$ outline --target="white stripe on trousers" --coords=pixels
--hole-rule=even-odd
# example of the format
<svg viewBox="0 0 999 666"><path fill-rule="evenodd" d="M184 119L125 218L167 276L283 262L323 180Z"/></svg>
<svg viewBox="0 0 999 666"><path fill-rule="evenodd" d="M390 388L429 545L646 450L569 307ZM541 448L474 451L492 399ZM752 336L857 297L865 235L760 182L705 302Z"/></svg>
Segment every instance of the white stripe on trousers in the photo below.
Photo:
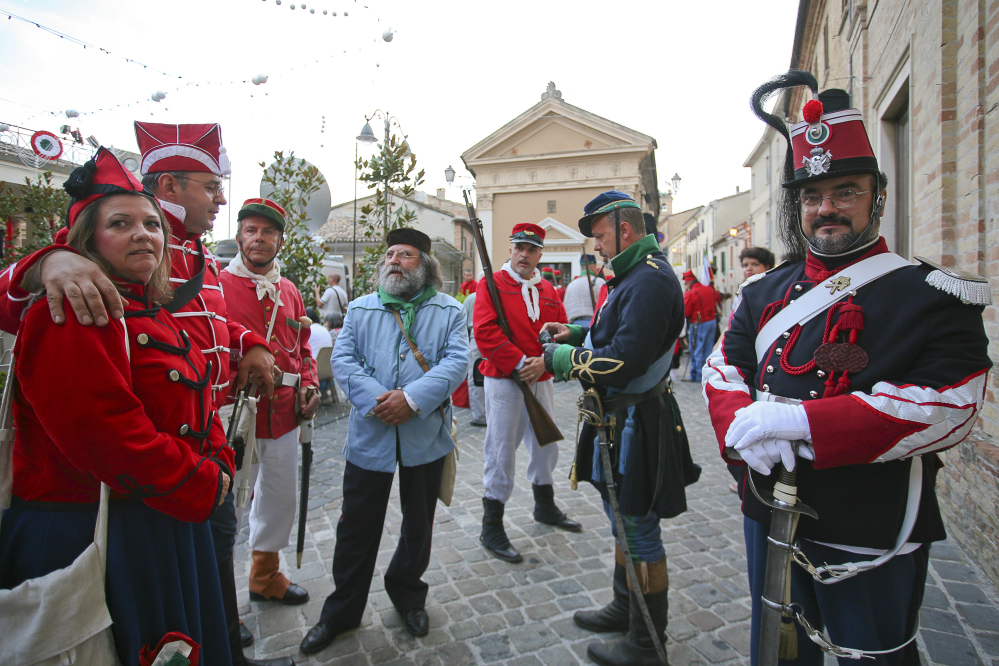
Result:
<svg viewBox="0 0 999 666"><path fill-rule="evenodd" d="M558 458L558 447L557 442L541 448L530 425L522 393L511 379L485 377L485 397L487 425L484 448L484 467L483 480L485 497L506 503L511 496L515 469L515 452L521 441L525 442L530 457L527 470L527 477L534 485L552 485L554 469ZM554 413L553 379L533 384L530 388L550 415Z"/></svg>
<svg viewBox="0 0 999 666"><path fill-rule="evenodd" d="M249 512L249 546L251 550L266 552L278 552L288 545L294 522L298 488L297 476L298 468L299 432L298 427L276 439L257 439L258 456L261 463L250 468L250 484L254 487ZM245 510L237 509L237 522L241 530Z"/></svg>

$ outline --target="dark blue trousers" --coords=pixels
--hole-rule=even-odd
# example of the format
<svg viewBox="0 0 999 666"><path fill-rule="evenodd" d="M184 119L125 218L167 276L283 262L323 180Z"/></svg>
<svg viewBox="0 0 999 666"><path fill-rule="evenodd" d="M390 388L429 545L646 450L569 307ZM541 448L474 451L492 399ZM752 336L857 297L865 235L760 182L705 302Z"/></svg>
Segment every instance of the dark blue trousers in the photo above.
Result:
<svg viewBox="0 0 999 666"><path fill-rule="evenodd" d="M332 567L335 589L326 599L319 621L330 624L341 631L360 626L373 574L394 474L365 470L347 461L344 472L342 513L338 523ZM428 585L420 579L430 562L433 521L444 462L443 457L435 461L414 467L399 466L402 525L396 551L384 575L386 591L397 610L402 612L425 607Z"/></svg>
<svg viewBox="0 0 999 666"><path fill-rule="evenodd" d="M803 606L805 618L817 629L824 631L832 643L844 647L868 650L892 649L909 639L915 629L922 600L929 559L929 544L924 544L914 552L897 556L881 566L840 582L827 585L817 582L800 566L792 564L792 602ZM751 666L758 665L761 600L765 574L769 527L744 517L744 525L752 606L751 637ZM801 549L815 566L870 560L874 558L824 546L808 541L801 541ZM798 659L780 661L781 666L822 666L824 657L819 647L809 639L801 627L796 624L798 638ZM920 664L917 646L914 640L905 648L862 663L883 666L911 666ZM858 662L840 657L840 666L855 666Z"/></svg>

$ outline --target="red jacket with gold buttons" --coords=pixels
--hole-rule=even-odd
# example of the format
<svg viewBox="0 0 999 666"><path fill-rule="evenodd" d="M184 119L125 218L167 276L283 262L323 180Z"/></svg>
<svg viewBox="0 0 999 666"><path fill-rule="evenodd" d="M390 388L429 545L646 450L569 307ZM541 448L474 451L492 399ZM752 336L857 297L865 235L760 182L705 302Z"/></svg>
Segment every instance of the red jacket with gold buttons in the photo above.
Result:
<svg viewBox="0 0 999 666"><path fill-rule="evenodd" d="M19 387L12 407L16 424L13 496L29 501L90 503L98 501L101 480L110 486L114 497L133 497L174 518L192 522L204 521L219 503L222 487L220 469L232 477L233 451L225 446L224 428L214 411L209 380L214 369L183 331L183 321L144 301L141 287L135 286L126 302L124 325L119 319L104 327L81 325L69 308L63 325L53 324L44 300L29 307L19 329L15 352Z"/></svg>
<svg viewBox="0 0 999 666"><path fill-rule="evenodd" d="M284 372L301 375L300 387L317 386L316 367L309 343L309 326L301 326L297 329L289 324L288 318L297 323L305 314L305 307L299 291L291 281L281 277L278 286L281 303L269 343L269 347L278 368ZM265 335L273 312L274 302L267 296L258 300L255 281L222 270L220 278L230 318L261 337ZM274 399L270 400L263 396L258 404L257 438L275 439L298 427L297 389L285 386L275 388Z"/></svg>

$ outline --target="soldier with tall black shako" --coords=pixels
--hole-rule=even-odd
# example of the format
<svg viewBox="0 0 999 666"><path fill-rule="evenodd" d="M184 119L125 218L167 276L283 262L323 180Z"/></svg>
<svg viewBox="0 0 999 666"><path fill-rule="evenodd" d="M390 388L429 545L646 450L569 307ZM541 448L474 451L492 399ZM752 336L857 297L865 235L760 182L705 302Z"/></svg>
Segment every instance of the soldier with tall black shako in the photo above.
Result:
<svg viewBox="0 0 999 666"><path fill-rule="evenodd" d="M761 498L775 494L793 505L795 489L774 481L795 474L797 500L815 510L818 519L801 514L795 536L805 566L791 566L790 600L812 626L824 630L833 644L865 651L890 651L874 657L877 664L918 664L919 658L914 638L927 570L930 543L946 538L934 488L940 461L936 453L959 444L970 432L982 403L990 362L981 312L992 296L985 281L922 260L916 265L890 252L879 232L888 190L858 110L852 108L845 90L827 90L803 106L803 121L786 128L784 121L763 111L763 99L772 92L797 85L818 86L810 73L793 71L759 88L753 95L754 111L790 141L783 183L790 205L783 208L780 233L793 259L747 281L741 288L742 301L722 342L703 368L704 392L723 458L747 463ZM786 594L764 585L769 534L782 517L747 490L743 507L752 603L752 664L776 647L772 632L761 633L764 593L777 610L788 605ZM797 623L797 659L780 663L822 663L822 653Z"/></svg>
<svg viewBox="0 0 999 666"><path fill-rule="evenodd" d="M590 481L601 493L616 541L613 602L601 610L577 612L574 619L579 626L595 632L628 632L624 639L588 645L588 655L597 663L610 666L660 664L659 650L664 650L668 610L668 573L660 521L686 511L685 485L696 480L699 470L691 460L687 438L668 382L674 347L684 323L683 296L677 277L660 249L655 234L648 234L640 205L626 194L609 190L588 203L579 222L580 232L595 239L594 249L609 261L614 273L603 292L591 327L548 323L545 328L558 343L545 344L545 368L557 378L579 380L585 389L594 389L583 408L604 418L587 420L580 433L574 466L576 479ZM609 493L600 442L607 442L610 474L619 491L613 498ZM625 541L612 505L617 498Z"/></svg>

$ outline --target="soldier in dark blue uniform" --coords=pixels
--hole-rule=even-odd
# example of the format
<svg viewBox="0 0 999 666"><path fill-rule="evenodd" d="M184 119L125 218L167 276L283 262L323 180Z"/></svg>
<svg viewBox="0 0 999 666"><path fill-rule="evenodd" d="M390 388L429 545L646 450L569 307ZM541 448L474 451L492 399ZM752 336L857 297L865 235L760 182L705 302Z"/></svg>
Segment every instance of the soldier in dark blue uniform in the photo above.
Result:
<svg viewBox="0 0 999 666"><path fill-rule="evenodd" d="M605 424L613 418L617 426L601 428L587 422L582 428L574 465L575 478L590 481L601 493L617 542L613 602L602 610L576 613L575 620L582 627L596 632L627 631L623 640L589 645L588 654L599 664L659 664L655 643L664 644L668 605L667 599L668 577L659 521L686 511L685 485L696 480L699 470L691 460L685 432L668 381L674 346L683 326L683 293L674 272L660 250L654 232L648 235L640 206L624 193L613 191L603 193L588 204L578 226L584 235L595 238L595 249L610 261L615 276L607 284L607 297L598 304L592 328L552 323L545 326L559 344L545 345L546 368L559 379L579 380L585 389L595 389L605 413ZM629 580L620 541L622 533L611 512L607 484L597 444L599 436L610 439L613 481L617 485L626 541L639 581L640 591ZM656 635L649 631L638 598L644 598Z"/></svg>
<svg viewBox="0 0 999 666"><path fill-rule="evenodd" d="M984 280L921 260L917 265L889 252L879 229L888 187L870 145L861 117L843 90L826 91L804 106L804 121L790 127L761 108L766 94L797 84L818 88L810 73L792 72L756 90L753 102L758 115L781 132L790 143L784 185L789 202L782 221L782 237L796 259L750 279L741 288L742 301L720 346L709 358L703 370L704 391L723 457L729 462L745 461L764 497L774 485L774 466L797 470L797 498L817 511L818 519L801 516L796 535L802 553L815 567L792 566L790 601L801 606L805 618L835 644L857 650L888 652L874 656L877 664L919 664L914 635L927 569L930 543L946 537L935 494L935 475L942 464L936 453L959 444L970 432L983 399L990 362L981 313L992 297ZM760 617L771 510L748 491L743 504L752 604L751 663L760 659ZM798 625L797 658L781 664L822 664L822 653Z"/></svg>

